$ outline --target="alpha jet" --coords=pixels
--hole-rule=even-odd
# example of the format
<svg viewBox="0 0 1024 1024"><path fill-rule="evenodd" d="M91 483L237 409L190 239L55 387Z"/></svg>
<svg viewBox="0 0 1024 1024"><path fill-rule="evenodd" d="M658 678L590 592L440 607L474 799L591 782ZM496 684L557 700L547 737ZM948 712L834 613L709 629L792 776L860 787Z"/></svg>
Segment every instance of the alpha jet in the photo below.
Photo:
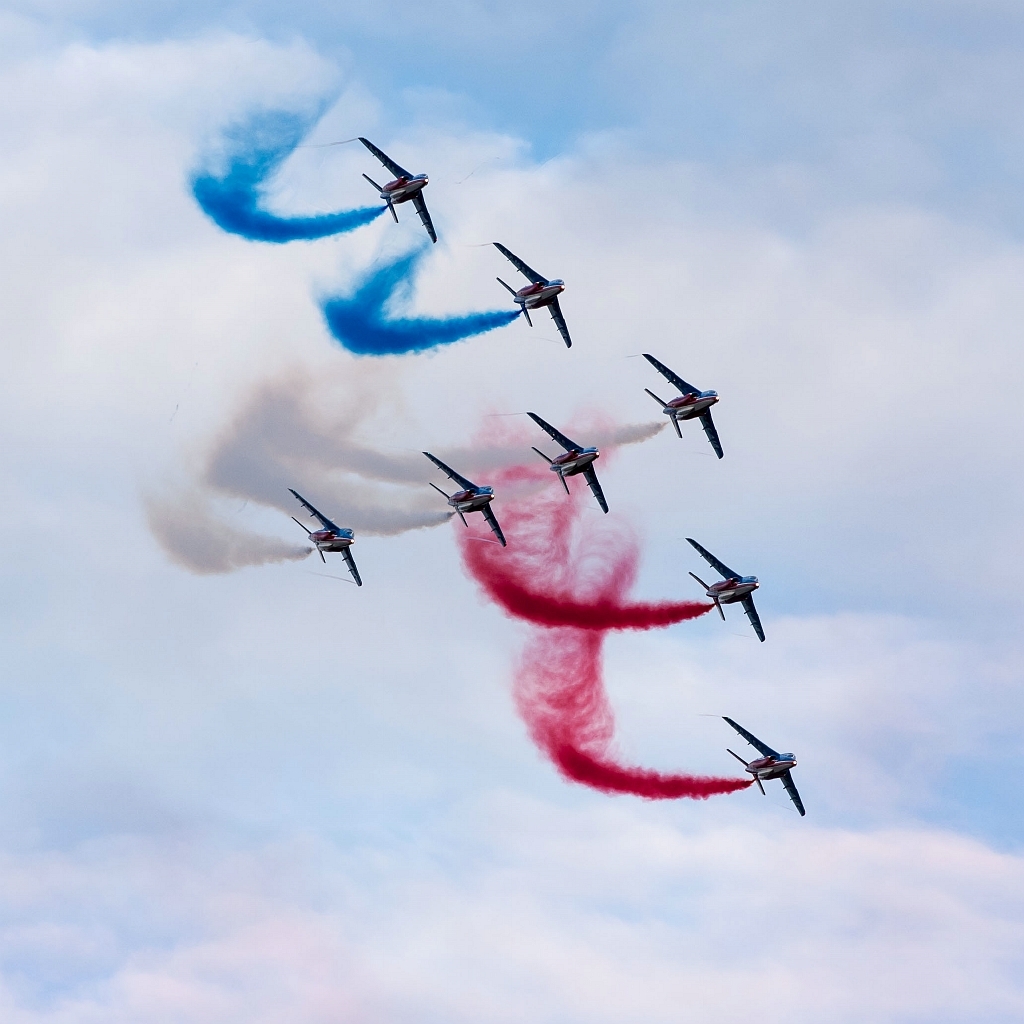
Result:
<svg viewBox="0 0 1024 1024"><path fill-rule="evenodd" d="M797 761L793 753L779 753L765 744L730 718L723 716L725 721L750 744L758 750L763 756L751 762L746 761L727 747L727 751L744 765L746 771L752 775L762 794L766 794L761 780L780 779L800 815L805 816L805 810L800 796L791 777L791 769L797 765Z"/></svg>
<svg viewBox="0 0 1024 1024"><path fill-rule="evenodd" d="M765 635L751 595L760 586L756 576L741 576L732 570L694 540L687 537L688 542L695 548L702 557L724 577L724 580L709 586L692 572L688 574L704 587L707 596L714 602L724 622L725 618L722 604L740 602L752 626L760 641L764 642Z"/></svg>
<svg viewBox="0 0 1024 1024"><path fill-rule="evenodd" d="M568 495L569 491L565 477L582 474L602 509L606 514L609 509L592 463L600 456L598 448L581 446L567 437L534 413L529 411L528 415L554 440L567 451L553 460L534 446L533 450L548 462L551 470L557 473Z"/></svg>
<svg viewBox="0 0 1024 1024"><path fill-rule="evenodd" d="M289 488L294 497L309 511L310 517L318 519L321 524L321 530L309 531L297 519L291 518L307 532L310 542L314 544L322 560L326 564L324 552L339 552L344 559L348 569L357 585L363 585L350 548L355 541L354 530L339 527L316 509L297 492Z"/></svg>
<svg viewBox="0 0 1024 1024"><path fill-rule="evenodd" d="M564 282L560 279L548 280L540 275L500 243L494 242L495 247L532 283L516 291L501 279L497 279L512 295L514 300L520 307L531 327L530 310L547 306L554 322L567 347L571 347L571 341L565 320L561 312L557 296L565 289Z"/></svg>
<svg viewBox="0 0 1024 1024"><path fill-rule="evenodd" d="M449 505L453 507L465 526L469 527L464 514L479 510L502 546L506 546L506 541L490 504L494 496L493 488L489 486L479 486L459 474L428 452L422 453L463 489L452 494L448 494L432 483L430 485L447 499Z"/></svg>
<svg viewBox="0 0 1024 1024"><path fill-rule="evenodd" d="M717 431L711 415L711 407L719 401L718 393L713 390L702 391L688 383L650 354L644 353L644 357L670 382L681 392L681 396L665 402L651 391L645 388L646 393L663 406L663 414L669 415L678 437L682 437L678 421L699 418L707 437L720 460L724 455Z"/></svg>
<svg viewBox="0 0 1024 1024"><path fill-rule="evenodd" d="M396 223L398 219L395 206L411 200L418 215L432 242L437 243L437 237L422 192L430 180L426 174L413 175L395 162L365 138L359 136L359 140L396 178L382 187L364 174L363 177L378 190L380 197L387 205Z"/></svg>

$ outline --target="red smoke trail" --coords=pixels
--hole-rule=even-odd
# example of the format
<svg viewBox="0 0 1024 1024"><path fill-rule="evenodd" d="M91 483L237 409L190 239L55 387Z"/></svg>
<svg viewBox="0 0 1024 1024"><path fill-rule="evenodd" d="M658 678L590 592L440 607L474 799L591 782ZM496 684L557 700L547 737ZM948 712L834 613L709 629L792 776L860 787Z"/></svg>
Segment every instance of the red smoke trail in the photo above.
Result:
<svg viewBox="0 0 1024 1024"><path fill-rule="evenodd" d="M611 629L651 629L694 618L713 607L703 602L629 603L625 598L636 577L640 551L635 536L616 521L610 522L586 509L589 492L581 479L571 481L572 498L566 496L547 468L540 464L488 474L500 498L495 510L508 541L507 548L486 542L476 523L468 530L457 527L465 567L486 594L510 615L538 626L519 660L515 683L515 701L534 741L551 758L563 776L607 793L629 793L650 799L703 798L747 788L752 780L662 773L619 763L611 749L615 720L605 692L601 667L604 632ZM529 498L514 498L526 485L532 485ZM547 478L552 485L539 494L536 490Z"/></svg>

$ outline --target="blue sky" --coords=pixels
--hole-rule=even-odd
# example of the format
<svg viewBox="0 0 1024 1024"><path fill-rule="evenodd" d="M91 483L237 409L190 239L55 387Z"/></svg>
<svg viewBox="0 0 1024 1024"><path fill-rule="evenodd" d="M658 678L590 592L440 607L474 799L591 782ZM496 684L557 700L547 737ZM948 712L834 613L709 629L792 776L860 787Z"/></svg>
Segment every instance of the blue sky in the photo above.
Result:
<svg viewBox="0 0 1024 1024"><path fill-rule="evenodd" d="M1022 16L1012 3L577 5L139 5L15 3L3 17L0 278L7 320L3 393L0 755L0 1015L19 1024L193 1021L678 1021L681 1015L730 1024L760 1012L802 1021L1019 1021L1024 872L1015 776L1020 756L1021 275ZM608 641L605 671L624 757L661 770L731 771L723 713L797 756L807 818L796 817L779 786L701 804L646 804L567 785L532 746L510 698L513 668L525 634L483 601L461 571L449 525L436 525L436 494L408 468L423 450L464 452L488 415L534 410L556 424L595 406L619 423L649 423L661 381L637 354L647 350L722 399L715 416L727 457L714 460L699 430L627 447L601 473L613 516L643 538L640 597L696 596L688 535L763 582L757 601L769 641L753 643L739 613ZM510 325L426 356L358 360L331 340L318 305L423 244L415 216L380 219L343 237L271 247L224 234L202 215L189 192L190 175L225 127L262 108L305 113L325 103L311 142L367 135L406 166L431 173L428 200L439 235L392 312L431 319L501 308L506 261L485 244L497 238L548 275L563 277L572 351L543 323ZM357 146L298 150L269 185L268 205L292 217L366 205L377 164ZM295 550L284 480L357 528L362 590L319 575L320 562L285 561L214 571ZM391 466L388 479L357 470L361 458ZM771 932L779 942L751 952L746 939Z"/></svg>

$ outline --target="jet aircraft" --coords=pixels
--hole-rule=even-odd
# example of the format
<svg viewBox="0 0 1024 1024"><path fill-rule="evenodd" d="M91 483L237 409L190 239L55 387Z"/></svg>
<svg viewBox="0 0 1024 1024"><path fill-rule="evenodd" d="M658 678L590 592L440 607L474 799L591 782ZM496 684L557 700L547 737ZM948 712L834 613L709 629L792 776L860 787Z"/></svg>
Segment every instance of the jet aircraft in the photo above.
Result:
<svg viewBox="0 0 1024 1024"><path fill-rule="evenodd" d="M756 576L741 576L732 570L694 540L687 537L689 542L707 562L723 576L724 580L710 586L691 572L690 575L705 588L707 597L713 600L723 620L725 617L722 604L740 602L752 626L760 641L764 642L765 635L751 595L760 586Z"/></svg>
<svg viewBox="0 0 1024 1024"><path fill-rule="evenodd" d="M437 243L437 237L422 192L429 180L426 174L413 175L395 162L365 138L359 136L359 140L396 178L382 187L364 174L363 177L378 190L380 197L387 205L396 223L398 219L394 206L411 200L418 215L432 242Z"/></svg>
<svg viewBox="0 0 1024 1024"><path fill-rule="evenodd" d="M805 816L805 810L800 796L791 777L791 769L798 765L795 756L791 753L779 753L765 744L730 718L722 716L726 722L764 756L749 763L727 747L727 751L744 764L746 771L752 775L762 793L766 793L761 780L777 778L781 780L790 798L801 816Z"/></svg>
<svg viewBox="0 0 1024 1024"><path fill-rule="evenodd" d="M463 489L452 494L448 494L432 483L430 485L444 496L460 517L464 524L468 526L464 513L476 511L480 511L501 545L506 547L506 541L490 504L494 496L493 488L489 486L479 486L459 474L428 452L422 453Z"/></svg>
<svg viewBox="0 0 1024 1024"><path fill-rule="evenodd" d="M567 347L571 347L571 341L565 320L561 312L557 297L564 289L564 282L560 279L545 279L500 243L494 242L495 247L532 283L516 291L501 279L497 279L513 296L514 301L520 305L528 323L532 327L529 310L547 306L554 322Z"/></svg>
<svg viewBox="0 0 1024 1024"><path fill-rule="evenodd" d="M322 529L310 532L297 519L291 518L307 532L309 539L315 546L325 564L324 551L341 553L356 584L362 587L362 582L350 548L355 541L353 530L339 527L321 513L293 489L289 488L294 497L309 511L311 518L319 519Z"/></svg>
<svg viewBox="0 0 1024 1024"><path fill-rule="evenodd" d="M723 458L723 451L711 413L711 407L719 401L718 393L714 390L702 391L688 383L650 354L644 353L644 357L670 382L681 392L681 396L665 402L651 391L645 388L646 393L663 406L663 413L669 415L678 437L682 437L678 421L699 418L707 437L719 459Z"/></svg>
<svg viewBox="0 0 1024 1024"><path fill-rule="evenodd" d="M548 462L551 470L557 473L567 493L569 492L565 477L582 473L603 511L607 513L609 509L593 465L600 453L597 447L584 447L570 439L534 413L529 411L528 415L554 440L567 451L553 460L534 446L533 450Z"/></svg>

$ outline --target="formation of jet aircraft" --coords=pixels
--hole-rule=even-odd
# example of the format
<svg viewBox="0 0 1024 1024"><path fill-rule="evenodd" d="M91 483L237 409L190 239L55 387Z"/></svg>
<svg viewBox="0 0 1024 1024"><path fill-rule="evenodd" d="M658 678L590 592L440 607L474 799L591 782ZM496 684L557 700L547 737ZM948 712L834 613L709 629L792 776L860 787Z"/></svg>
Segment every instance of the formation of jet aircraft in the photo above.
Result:
<svg viewBox="0 0 1024 1024"><path fill-rule="evenodd" d="M761 780L779 778L800 815L805 816L805 810L800 796L792 780L791 771L797 764L795 756L791 753L778 753L730 718L723 716L726 722L751 745L763 756L749 763L727 747L728 752L745 766L745 770L752 775L762 794L766 794Z"/></svg>
<svg viewBox="0 0 1024 1024"><path fill-rule="evenodd" d="M379 185L365 174L363 176L371 185L377 189L381 199L385 202L396 223L398 223L398 217L394 206L411 200L428 235L434 244L438 240L422 192L429 182L428 176L424 174L413 175L394 161L365 138L359 136L359 141L370 151L395 178L384 186Z"/></svg>
<svg viewBox="0 0 1024 1024"><path fill-rule="evenodd" d="M698 419L719 460L725 455L710 409L720 401L717 391L697 389L648 352L642 355L680 394L666 401L649 389L644 389L669 418L678 437L682 437L680 423ZM562 279L546 279L498 241L493 244L530 282L517 290L499 278L532 327L531 311L547 307L567 348L573 346L557 297L566 289ZM411 201L432 243L438 240L422 193L429 181L427 174L412 175L364 137L359 140L395 178L382 186L364 174L398 223L396 206ZM737 573L690 537L686 540L723 577L721 581L709 585L694 573L689 574L702 586L724 620L723 605L740 602L760 642L766 639L752 596L759 586L758 578ZM534 446L569 493L566 477L582 475L605 514L609 509L593 464L600 456L599 448L578 444L533 412L527 414L565 451L553 459ZM467 513L480 512L500 544L506 547L506 540L492 507L494 488L473 483L429 452L422 453L461 489L450 494L431 482L430 486L441 494L467 527ZM793 754L776 752L730 718L724 720L763 756L748 762L731 750L727 751L741 762L764 794L763 780L779 778L801 816L806 813L790 772L798 764ZM350 549L355 539L353 530L337 526L294 490L290 491L322 528L306 533L325 563L324 552L339 552L343 557L356 585L363 586Z"/></svg>
<svg viewBox="0 0 1024 1024"><path fill-rule="evenodd" d="M534 446L533 450L548 462L550 469L558 475L567 494L569 490L565 477L582 474L603 511L607 513L609 509L595 470L593 464L600 454L598 448L582 446L570 439L533 412L527 413L548 435L565 449L565 453L552 459Z"/></svg>
<svg viewBox="0 0 1024 1024"><path fill-rule="evenodd" d="M714 603L724 622L725 616L722 605L740 602L752 626L760 641L764 642L765 635L751 595L760 586L756 576L742 576L731 569L691 538L686 539L709 564L723 576L723 580L709 585L691 572L690 574L699 584L705 588L706 594Z"/></svg>
<svg viewBox="0 0 1024 1024"><path fill-rule="evenodd" d="M450 495L432 483L429 485L444 496L466 526L465 513L479 510L502 546L506 546L506 541L496 517L490 505L494 495L493 488L489 486L479 486L461 475L427 451L422 453L463 489Z"/></svg>
<svg viewBox="0 0 1024 1024"><path fill-rule="evenodd" d="M499 242L493 242L494 246L531 282L517 291L501 279L496 279L513 295L513 301L519 305L529 325L533 327L529 310L547 306L554 322L567 347L572 345L567 326L559 305L558 296L565 289L564 282L560 279L545 279Z"/></svg>
<svg viewBox="0 0 1024 1024"><path fill-rule="evenodd" d="M288 488L294 497L306 508L312 518L319 519L322 528L311 532L297 520L292 517L299 526L306 531L310 541L314 544L322 560L326 564L324 551L341 553L357 587L363 585L350 548L355 541L354 530L338 526L321 513L295 490Z"/></svg>

